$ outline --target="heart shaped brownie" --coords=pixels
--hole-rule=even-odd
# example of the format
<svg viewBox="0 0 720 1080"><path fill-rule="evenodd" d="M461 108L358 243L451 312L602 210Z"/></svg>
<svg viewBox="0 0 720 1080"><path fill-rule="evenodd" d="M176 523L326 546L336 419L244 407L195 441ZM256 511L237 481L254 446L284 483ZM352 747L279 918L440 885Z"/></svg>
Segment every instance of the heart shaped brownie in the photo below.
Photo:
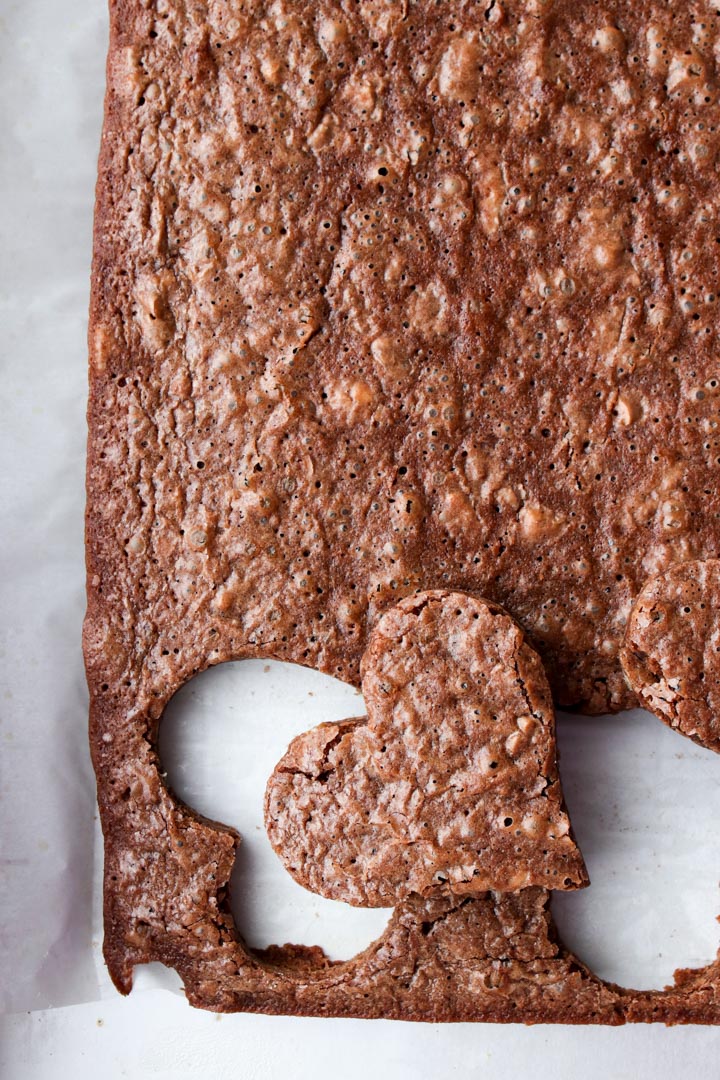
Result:
<svg viewBox="0 0 720 1080"><path fill-rule="evenodd" d="M265 823L272 845L296 880L319 894L360 906L391 906L409 895L476 894L489 890L512 891L538 885L556 889L580 888L588 883L583 859L573 839L558 777L552 701L542 663L513 619L501 607L465 594L432 590L406 599L381 617L362 659L362 688L369 717L321 725L294 740L269 779L265 802Z"/></svg>
<svg viewBox="0 0 720 1080"><path fill-rule="evenodd" d="M644 706L669 725L706 747L720 753L720 559L677 563L646 583L637 598L631 612L620 657L628 681Z"/></svg>

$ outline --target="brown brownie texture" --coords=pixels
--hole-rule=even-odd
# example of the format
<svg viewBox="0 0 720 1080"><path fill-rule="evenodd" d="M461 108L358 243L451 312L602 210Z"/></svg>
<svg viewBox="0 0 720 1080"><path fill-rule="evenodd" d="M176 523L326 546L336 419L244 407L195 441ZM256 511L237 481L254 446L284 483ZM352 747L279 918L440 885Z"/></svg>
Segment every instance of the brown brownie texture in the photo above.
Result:
<svg viewBox="0 0 720 1080"><path fill-rule="evenodd" d="M258 955L244 945L228 911L227 884L239 836L182 805L165 784L156 735L166 703L191 676L222 661L269 656L312 667L356 685L369 636L384 613L416 592L440 589L487 597L510 611L544 661L556 702L591 714L634 706L618 657L629 609L647 579L679 562L718 555L717 241L720 233L719 17L706 3L668 4L660 0L431 2L255 0L112 0L107 95L97 191L91 305L85 654L91 703L90 736L105 843L105 954L116 985L127 992L135 964L158 959L180 971L190 1000L207 1008L415 1018L549 1021L718 1020L717 967L682 974L667 994L633 994L597 981L555 938L543 890L402 901L380 942L347 964L331 965L318 950L291 948Z"/></svg>
<svg viewBox="0 0 720 1080"><path fill-rule="evenodd" d="M566 889L587 885L585 865L571 835L557 771L553 705L542 663L515 622L500 608L464 594L435 591L408 598L382 616L372 633L360 665L368 719L324 724L294 740L269 779L265 803L266 828L274 849L300 884L324 896L359 906L392 906L411 896L476 895L489 891L514 892L532 886Z"/></svg>
<svg viewBox="0 0 720 1080"><path fill-rule="evenodd" d="M646 583L633 606L628 623L621 658L629 683L644 706L670 726L710 749L720 752L720 559L679 563Z"/></svg>

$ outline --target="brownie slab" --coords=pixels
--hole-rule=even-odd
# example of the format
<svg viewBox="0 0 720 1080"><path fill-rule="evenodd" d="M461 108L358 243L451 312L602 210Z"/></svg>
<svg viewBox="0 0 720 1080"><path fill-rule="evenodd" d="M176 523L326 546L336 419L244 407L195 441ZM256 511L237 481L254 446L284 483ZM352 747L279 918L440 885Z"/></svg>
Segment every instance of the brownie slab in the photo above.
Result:
<svg viewBox="0 0 720 1080"><path fill-rule="evenodd" d="M616 711L636 704L617 659L628 613L645 580L678 562L718 552L717 299L718 18L708 6L647 0L463 3L229 2L225 0L112 0L106 111L98 178L91 307L87 541L88 603L84 645L91 699L91 742L105 842L106 958L118 987L129 990L133 965L157 958L180 971L192 1002L209 1008L415 1017L545 1020L718 1019L716 968L685 976L668 995L635 995L601 984L564 951L549 927L545 893L489 894L447 909L407 900L378 944L348 965L329 965L317 950L288 950L260 957L242 944L225 897L238 834L183 807L164 784L155 738L166 702L195 673L226 660L265 656L305 664L358 685L360 660L382 613L417 591L441 589L485 596L509 610L544 660L556 702L586 712Z"/></svg>

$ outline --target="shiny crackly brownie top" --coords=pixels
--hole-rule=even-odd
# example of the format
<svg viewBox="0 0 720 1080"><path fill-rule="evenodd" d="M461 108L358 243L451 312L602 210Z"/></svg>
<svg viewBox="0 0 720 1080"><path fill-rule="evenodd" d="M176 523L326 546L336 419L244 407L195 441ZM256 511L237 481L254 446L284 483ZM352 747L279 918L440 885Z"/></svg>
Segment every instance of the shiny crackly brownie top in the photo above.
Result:
<svg viewBox="0 0 720 1080"><path fill-rule="evenodd" d="M99 188L92 332L90 582L93 607L86 640L91 670L99 655L120 681L158 697L207 662L253 651L310 664L354 681L368 634L382 612L415 589L452 588L497 599L520 621L547 663L556 700L592 712L632 705L617 656L630 606L645 580L675 562L717 551L720 372L716 327L720 192L718 184L720 15L707 3L615 2L360 3L225 3L209 1L134 11L111 64L107 164L113 179Z"/></svg>

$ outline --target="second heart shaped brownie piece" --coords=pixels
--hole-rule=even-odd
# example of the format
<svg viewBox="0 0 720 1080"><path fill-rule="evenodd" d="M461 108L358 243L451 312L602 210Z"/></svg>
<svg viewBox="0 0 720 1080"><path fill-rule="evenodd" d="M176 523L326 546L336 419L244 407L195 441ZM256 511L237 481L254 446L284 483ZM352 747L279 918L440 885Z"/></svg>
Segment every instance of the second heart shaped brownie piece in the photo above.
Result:
<svg viewBox="0 0 720 1080"><path fill-rule="evenodd" d="M471 895L489 890L514 891L531 886L570 890L589 883L583 859L572 837L557 771L553 705L543 666L516 623L503 609L467 594L433 591L407 598L383 616L370 637L360 670L368 718L323 724L295 739L273 772L266 790L265 819L270 841L292 875L306 887L321 895L361 906L393 906L411 893Z"/></svg>

